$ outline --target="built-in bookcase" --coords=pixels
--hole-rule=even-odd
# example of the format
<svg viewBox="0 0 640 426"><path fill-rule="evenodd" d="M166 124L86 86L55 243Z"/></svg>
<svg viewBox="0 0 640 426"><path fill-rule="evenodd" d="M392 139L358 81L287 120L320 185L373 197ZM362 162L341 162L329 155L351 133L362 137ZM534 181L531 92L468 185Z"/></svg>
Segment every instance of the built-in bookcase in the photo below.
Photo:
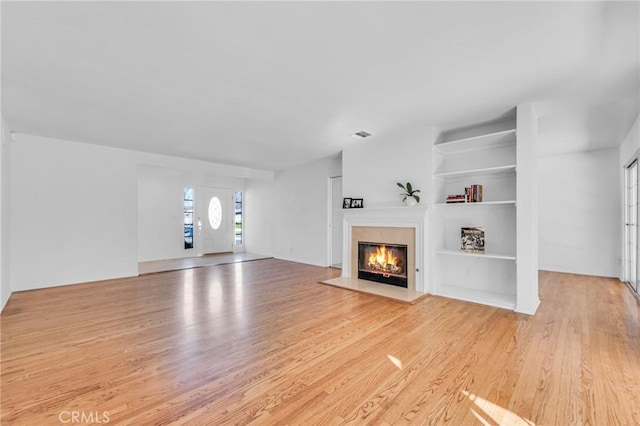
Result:
<svg viewBox="0 0 640 426"><path fill-rule="evenodd" d="M518 295L518 233L524 223L518 223L518 183L519 163L524 157L518 155L518 110L514 109L498 119L443 132L433 146L433 174L431 244L433 252L432 290L434 294L515 310L519 304ZM483 227L485 232L485 253L468 253L461 250L461 227ZM475 184L483 186L483 202L447 204L446 199L448 195L464 194L464 188ZM523 311L531 311L530 306L537 306L537 302L521 304ZM537 277L535 277L535 291L525 293L537 295Z"/></svg>

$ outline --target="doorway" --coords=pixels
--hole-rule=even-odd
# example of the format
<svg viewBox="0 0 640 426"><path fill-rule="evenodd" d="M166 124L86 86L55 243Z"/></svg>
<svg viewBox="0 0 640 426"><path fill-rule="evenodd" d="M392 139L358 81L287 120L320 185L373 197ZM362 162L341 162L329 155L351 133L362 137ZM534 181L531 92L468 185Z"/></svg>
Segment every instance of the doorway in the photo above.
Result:
<svg viewBox="0 0 640 426"><path fill-rule="evenodd" d="M231 192L226 189L202 187L199 190L197 217L198 233L199 237L196 241L198 251L198 255L231 252L233 251L233 227L231 226L232 216L231 210L233 207Z"/></svg>
<svg viewBox="0 0 640 426"><path fill-rule="evenodd" d="M638 194L638 161L636 158L625 170L625 279L634 290L638 293Z"/></svg>
<svg viewBox="0 0 640 426"><path fill-rule="evenodd" d="M329 178L329 214L328 241L330 266L337 268L342 268L343 244L342 206L342 176L337 176Z"/></svg>

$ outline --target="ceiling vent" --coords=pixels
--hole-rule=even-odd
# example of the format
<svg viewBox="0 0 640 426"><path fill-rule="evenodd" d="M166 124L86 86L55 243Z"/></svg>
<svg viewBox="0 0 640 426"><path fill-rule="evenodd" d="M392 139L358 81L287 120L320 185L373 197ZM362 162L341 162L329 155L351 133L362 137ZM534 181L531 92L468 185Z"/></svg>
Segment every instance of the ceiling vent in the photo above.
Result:
<svg viewBox="0 0 640 426"><path fill-rule="evenodd" d="M363 139L367 137L372 136L372 134L366 131L362 130L353 134L352 136L355 138Z"/></svg>

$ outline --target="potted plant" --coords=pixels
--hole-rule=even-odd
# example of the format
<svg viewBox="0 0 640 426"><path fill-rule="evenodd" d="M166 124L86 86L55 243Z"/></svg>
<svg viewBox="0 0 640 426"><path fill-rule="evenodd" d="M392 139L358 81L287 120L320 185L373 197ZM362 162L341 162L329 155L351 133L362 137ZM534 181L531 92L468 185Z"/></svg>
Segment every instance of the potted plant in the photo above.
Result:
<svg viewBox="0 0 640 426"><path fill-rule="evenodd" d="M413 188L410 182L406 182L406 186L398 182L397 185L405 191L400 195L403 196L403 203L407 206L412 206L418 204L420 200L420 196L416 194L421 192L419 189L413 189Z"/></svg>

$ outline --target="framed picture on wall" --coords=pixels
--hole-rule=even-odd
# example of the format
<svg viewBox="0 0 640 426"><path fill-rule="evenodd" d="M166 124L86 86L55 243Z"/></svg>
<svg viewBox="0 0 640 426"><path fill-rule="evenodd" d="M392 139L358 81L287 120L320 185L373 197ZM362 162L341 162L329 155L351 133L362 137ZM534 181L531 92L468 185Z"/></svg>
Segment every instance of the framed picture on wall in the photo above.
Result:
<svg viewBox="0 0 640 426"><path fill-rule="evenodd" d="M363 199L361 198L352 198L351 201L350 208L363 208Z"/></svg>
<svg viewBox="0 0 640 426"><path fill-rule="evenodd" d="M352 199L350 198L344 198L343 201L343 209L347 209L351 207L351 203Z"/></svg>

